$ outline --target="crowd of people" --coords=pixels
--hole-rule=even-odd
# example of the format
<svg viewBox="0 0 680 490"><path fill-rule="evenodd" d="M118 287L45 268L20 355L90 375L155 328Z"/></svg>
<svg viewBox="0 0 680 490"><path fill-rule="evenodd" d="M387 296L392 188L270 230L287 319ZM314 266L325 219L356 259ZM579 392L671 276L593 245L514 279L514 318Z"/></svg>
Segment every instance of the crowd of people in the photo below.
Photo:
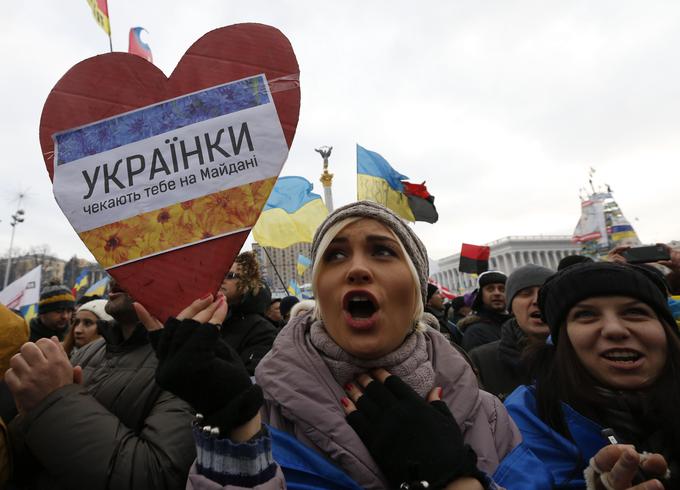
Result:
<svg viewBox="0 0 680 490"><path fill-rule="evenodd" d="M311 247L313 301L272 297L252 251L239 254L218 290L187 305L175 305L177 314L162 324L113 280L108 298L75 299L68 288L55 284L42 289L38 315L29 324L0 306L0 471L0 482L12 489L167 489L312 488L345 489L671 489L680 488L680 423L673 410L680 405L680 250L668 249L671 259L654 265L629 265L618 248L603 262L574 255L563 260L556 271L532 263L516 269L508 276L498 270L479 274L477 289L447 302L429 279L427 250L411 228L388 209L366 200L335 209L316 231Z"/></svg>

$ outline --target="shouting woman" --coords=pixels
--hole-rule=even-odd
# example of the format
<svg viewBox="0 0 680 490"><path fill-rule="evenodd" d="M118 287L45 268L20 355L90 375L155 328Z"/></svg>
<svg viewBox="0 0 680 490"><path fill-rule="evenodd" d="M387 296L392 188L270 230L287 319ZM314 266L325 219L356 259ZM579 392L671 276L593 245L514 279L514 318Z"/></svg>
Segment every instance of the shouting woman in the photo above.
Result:
<svg viewBox="0 0 680 490"><path fill-rule="evenodd" d="M271 350L255 370L256 385L252 385L237 355L221 344L216 346L217 326L227 309L223 297L200 299L163 327L140 308L140 313L150 331L159 357L158 382L192 404L203 415L195 427L199 455L188 485L194 488L249 487L280 488L284 479L289 488L432 488L467 489L496 488L491 477L505 455L519 443L519 435L502 404L496 398L478 389L476 378L468 363L441 334L419 323L427 294L428 262L426 249L407 224L386 208L371 202L357 202L335 210L319 227L312 243L313 285L316 304L314 311L292 319L279 334Z"/></svg>

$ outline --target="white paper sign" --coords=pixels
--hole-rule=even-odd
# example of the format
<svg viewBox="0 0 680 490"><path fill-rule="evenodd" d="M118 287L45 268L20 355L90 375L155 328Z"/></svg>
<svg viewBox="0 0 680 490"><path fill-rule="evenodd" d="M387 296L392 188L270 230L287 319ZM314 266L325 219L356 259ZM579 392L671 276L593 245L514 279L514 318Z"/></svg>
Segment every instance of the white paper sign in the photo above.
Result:
<svg viewBox="0 0 680 490"><path fill-rule="evenodd" d="M53 188L56 200L76 231L84 232L175 204L277 176L288 154L288 149L275 107L264 75L258 75L170 100L55 135L55 167Z"/></svg>

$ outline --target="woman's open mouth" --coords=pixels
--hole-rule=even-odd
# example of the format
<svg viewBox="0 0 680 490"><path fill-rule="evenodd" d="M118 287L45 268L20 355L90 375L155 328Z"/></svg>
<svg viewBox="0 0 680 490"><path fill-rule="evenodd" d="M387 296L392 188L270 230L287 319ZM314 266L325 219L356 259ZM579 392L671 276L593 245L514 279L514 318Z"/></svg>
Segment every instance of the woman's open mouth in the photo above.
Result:
<svg viewBox="0 0 680 490"><path fill-rule="evenodd" d="M343 298L343 310L345 315L345 319L350 327L358 329L368 329L374 326L377 319L378 305L377 300L370 292L361 290L347 292Z"/></svg>
<svg viewBox="0 0 680 490"><path fill-rule="evenodd" d="M601 358L605 359L608 364L620 369L635 369L642 363L644 356L639 352L632 349L617 348L613 349L610 349L600 354Z"/></svg>
<svg viewBox="0 0 680 490"><path fill-rule="evenodd" d="M529 316L532 321L533 319L534 323L537 323L544 324L544 323L542 319L541 312L539 311L532 311Z"/></svg>

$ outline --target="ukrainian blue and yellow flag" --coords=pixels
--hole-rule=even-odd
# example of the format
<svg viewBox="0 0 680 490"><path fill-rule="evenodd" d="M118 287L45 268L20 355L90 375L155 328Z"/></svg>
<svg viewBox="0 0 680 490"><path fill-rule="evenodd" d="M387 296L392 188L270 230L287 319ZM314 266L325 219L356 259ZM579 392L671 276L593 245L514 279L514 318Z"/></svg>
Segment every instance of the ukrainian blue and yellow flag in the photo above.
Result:
<svg viewBox="0 0 680 490"><path fill-rule="evenodd" d="M89 270L85 268L79 275L76 279L72 290L73 296L77 296L81 289L85 287L89 284Z"/></svg>
<svg viewBox="0 0 680 490"><path fill-rule="evenodd" d="M287 176L278 179L258 220L252 230L254 239L262 246L267 246L277 248L285 248L296 243L304 242L311 243L315 231L328 214L327 209L320 196L312 192L313 186L309 181L302 177L296 176Z"/></svg>
<svg viewBox="0 0 680 490"><path fill-rule="evenodd" d="M415 218L411 210L408 199L404 192L404 187L401 181L409 178L394 170L390 165L380 154L367 150L357 144L357 200L370 200L386 206L404 219L413 222Z"/></svg>
<svg viewBox="0 0 680 490"><path fill-rule="evenodd" d="M637 239L637 235L633 228L630 224L625 225L616 225L611 227L611 239L615 242L617 242L628 238Z"/></svg>
<svg viewBox="0 0 680 490"><path fill-rule="evenodd" d="M106 276L100 280L96 282L85 292L84 296L92 296L96 295L101 296L105 296L106 290L110 280L110 276Z"/></svg>
<svg viewBox="0 0 680 490"><path fill-rule="evenodd" d="M302 292L297 282L293 279L292 278L287 288L288 293L292 296L297 296L295 297L301 298L302 296Z"/></svg>
<svg viewBox="0 0 680 490"><path fill-rule="evenodd" d="M35 304L25 305L20 308L20 312L22 316L27 323L30 323L31 320L37 316L38 307L38 303L33 303Z"/></svg>
<svg viewBox="0 0 680 490"><path fill-rule="evenodd" d="M311 265L311 259L301 254L298 255L297 264L297 269L298 275L302 276L305 272Z"/></svg>

